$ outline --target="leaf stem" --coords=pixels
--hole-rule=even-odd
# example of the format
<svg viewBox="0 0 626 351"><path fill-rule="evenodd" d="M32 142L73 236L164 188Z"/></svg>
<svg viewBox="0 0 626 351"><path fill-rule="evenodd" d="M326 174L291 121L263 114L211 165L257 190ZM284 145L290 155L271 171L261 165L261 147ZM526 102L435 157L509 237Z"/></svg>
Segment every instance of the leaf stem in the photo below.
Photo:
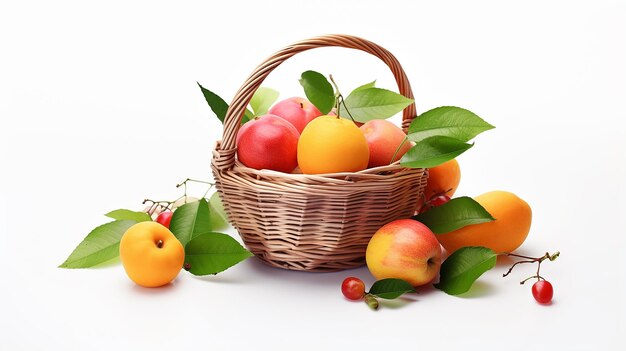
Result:
<svg viewBox="0 0 626 351"><path fill-rule="evenodd" d="M394 161L398 153L401 148L408 140L408 136L405 136L403 140L400 144L396 149L393 155L389 164L391 165Z"/></svg>

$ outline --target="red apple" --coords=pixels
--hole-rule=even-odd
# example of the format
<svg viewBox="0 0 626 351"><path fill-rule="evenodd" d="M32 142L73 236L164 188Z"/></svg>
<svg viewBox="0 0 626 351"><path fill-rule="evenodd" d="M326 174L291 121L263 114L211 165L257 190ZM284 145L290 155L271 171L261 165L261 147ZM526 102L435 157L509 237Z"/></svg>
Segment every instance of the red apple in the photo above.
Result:
<svg viewBox="0 0 626 351"><path fill-rule="evenodd" d="M305 126L312 120L317 117L323 115L312 103L305 99L300 97L291 97L291 98L278 102L270 109L268 113L281 117L288 121L295 126L299 133L301 133Z"/></svg>
<svg viewBox="0 0 626 351"><path fill-rule="evenodd" d="M236 141L237 145L237 157L245 166L256 169L268 169L288 173L292 172L297 166L297 145L300 134L293 125L282 118L277 116L268 114L254 119L248 122L242 126L237 135Z"/></svg>
<svg viewBox="0 0 626 351"><path fill-rule="evenodd" d="M368 167L369 168L387 165L401 158L411 147L411 143L407 140L405 141L406 134L398 127L392 123L386 120L375 119L368 121L360 127L367 140L370 151L370 157ZM392 162L394 155L396 155ZM402 146L398 149L402 143Z"/></svg>
<svg viewBox="0 0 626 351"><path fill-rule="evenodd" d="M368 268L376 279L395 278L405 280L414 286L424 285L432 281L440 271L442 250L439 242L431 230L420 222L410 219L401 219L389 223L380 228L369 241L366 252L366 260Z"/></svg>

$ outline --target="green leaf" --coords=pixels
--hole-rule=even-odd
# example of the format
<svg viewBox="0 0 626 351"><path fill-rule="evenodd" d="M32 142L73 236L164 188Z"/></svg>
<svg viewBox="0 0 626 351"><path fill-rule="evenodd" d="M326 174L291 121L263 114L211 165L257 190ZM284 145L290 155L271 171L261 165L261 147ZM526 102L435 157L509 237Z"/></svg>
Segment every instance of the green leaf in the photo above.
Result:
<svg viewBox="0 0 626 351"><path fill-rule="evenodd" d="M195 275L203 275L216 274L225 270L253 255L239 244L235 239L226 234L210 232L198 235L186 244L185 249L185 265L189 264L189 271Z"/></svg>
<svg viewBox="0 0 626 351"><path fill-rule="evenodd" d="M260 87L254 94L250 102L250 105L255 116L260 116L266 114L271 106L277 99L279 95L279 92L273 89L265 87Z"/></svg>
<svg viewBox="0 0 626 351"><path fill-rule="evenodd" d="M121 238L128 228L137 223L131 220L117 220L97 227L91 231L75 249L66 260L66 261L59 266L61 268L88 268L107 261L119 256L119 243Z"/></svg>
<svg viewBox="0 0 626 351"><path fill-rule="evenodd" d="M242 125L249 121L254 119L255 117L254 113L247 108L246 109L244 112L244 116L242 118L241 123Z"/></svg>
<svg viewBox="0 0 626 351"><path fill-rule="evenodd" d="M496 265L497 255L494 251L488 248L475 246L476 247L464 247L457 250L444 261L440 270L440 282L433 286L451 295L458 295L467 292L475 281L485 272L491 269Z"/></svg>
<svg viewBox="0 0 626 351"><path fill-rule="evenodd" d="M409 133L408 138L412 141L420 141L434 135L439 135L451 137L463 141L469 141L482 132L495 128L494 126L488 123L472 112L462 108L450 106L445 106L433 109L423 113L418 117L414 119L409 128Z"/></svg>
<svg viewBox="0 0 626 351"><path fill-rule="evenodd" d="M455 158L473 146L473 144L468 144L460 140L444 136L432 136L417 143L401 158L400 162L402 166L412 168L429 168L434 167Z"/></svg>
<svg viewBox="0 0 626 351"><path fill-rule="evenodd" d="M210 218L210 209L207 201L203 198L198 201L191 202L178 207L174 212L170 224L170 230L184 246L189 241L200 234L212 231L212 228Z"/></svg>
<svg viewBox="0 0 626 351"><path fill-rule="evenodd" d="M229 106L223 99L216 94L205 88L198 82L197 83L201 90L204 96L206 101L211 109L221 122L223 123L227 111Z"/></svg>
<svg viewBox="0 0 626 351"><path fill-rule="evenodd" d="M354 89L351 93L353 93L356 91L372 88L376 87L375 86L376 80L373 81L368 83L367 83L358 87Z"/></svg>
<svg viewBox="0 0 626 351"><path fill-rule="evenodd" d="M145 212L139 211L133 211L125 209L117 209L104 215L108 217L117 220L132 220L136 222L151 221L151 217Z"/></svg>
<svg viewBox="0 0 626 351"><path fill-rule="evenodd" d="M197 82L209 106L219 120L223 123L229 106L223 99L216 94L205 88ZM241 124L243 124L250 120L254 119L254 114L248 109L246 109L242 118Z"/></svg>
<svg viewBox="0 0 626 351"><path fill-rule="evenodd" d="M228 218L225 212L223 204L217 192L215 192L210 198L209 202L210 214L210 219L212 230L220 230L226 228L228 225Z"/></svg>
<svg viewBox="0 0 626 351"><path fill-rule="evenodd" d="M401 279L388 278L376 281L372 286L368 293L384 299L394 299L406 293L415 292L415 289L411 285L411 284Z"/></svg>
<svg viewBox="0 0 626 351"><path fill-rule="evenodd" d="M303 88L308 100L319 109L321 113L326 114L331 111L335 104L335 97L334 90L330 82L327 80L325 76L317 72L308 70L302 73L299 81Z"/></svg>
<svg viewBox="0 0 626 351"><path fill-rule="evenodd" d="M361 89L357 88L345 99L345 106L342 105L339 114L346 117L350 115L358 122L366 122L373 119L386 119L402 111L414 101L407 98L400 94L387 90L378 88L365 88Z"/></svg>
<svg viewBox="0 0 626 351"><path fill-rule="evenodd" d="M424 224L436 234L444 234L459 229L468 225L483 223L495 220L488 211L472 198L468 197L459 197L450 200L446 203L442 205L434 207L425 212L412 217L414 219Z"/></svg>

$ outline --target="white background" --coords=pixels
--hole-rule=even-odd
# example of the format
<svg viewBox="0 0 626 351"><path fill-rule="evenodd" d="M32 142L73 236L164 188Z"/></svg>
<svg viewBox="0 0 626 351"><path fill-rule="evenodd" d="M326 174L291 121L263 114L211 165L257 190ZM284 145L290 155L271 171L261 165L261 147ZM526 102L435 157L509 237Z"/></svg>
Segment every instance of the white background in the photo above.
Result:
<svg viewBox="0 0 626 351"><path fill-rule="evenodd" d="M625 226L626 136L624 105L626 91L626 7L624 1L471 1L422 3L415 1L335 1L179 2L167 4L158 2L3 1L0 7L0 259L0 350L225 349L331 349L350 347L367 349L385 345L410 349L566 349L575 350L625 348ZM507 278L500 277L510 261L485 274L468 294L455 298L433 289L422 289L419 295L371 311L362 303L347 302L338 291L342 279L351 274L373 282L366 268L330 274L290 272L267 267L253 258L215 277L198 278L182 273L171 286L160 289L141 289L128 280L120 264L82 271L56 268L92 228L107 221L102 214L117 208L140 209L143 198L172 199L181 194L174 185L186 178L210 178L210 150L222 132L196 85L197 80L229 101L254 67L273 52L297 40L325 33L346 33L361 36L385 46L397 56L411 79L419 112L441 105L456 105L470 109L498 127L478 137L474 148L459 158L463 175L458 195L474 196L493 189L511 190L530 203L534 212L532 232L519 252L534 255L560 250L561 258L543 265L542 274L555 284L554 304L540 307L532 298L529 284L520 287L518 281L533 273L534 266L522 266ZM386 66L363 53L342 49L322 49L294 57L274 72L266 83L282 92L281 98L302 94L296 78L307 68L333 74L345 91L376 78L380 87L395 88Z"/></svg>

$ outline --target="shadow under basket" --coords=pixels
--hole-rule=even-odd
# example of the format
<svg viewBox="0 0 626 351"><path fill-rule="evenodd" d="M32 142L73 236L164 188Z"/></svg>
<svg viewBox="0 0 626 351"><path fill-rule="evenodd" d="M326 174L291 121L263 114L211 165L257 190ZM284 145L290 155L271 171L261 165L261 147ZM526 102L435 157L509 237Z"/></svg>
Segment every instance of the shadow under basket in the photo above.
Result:
<svg viewBox="0 0 626 351"><path fill-rule="evenodd" d="M404 72L395 57L378 45L360 38L346 35L328 35L302 41L277 52L256 69L237 93L226 114L222 141L218 142L213 153L212 168L217 188L230 222L239 233L248 249L267 264L285 269L322 272L334 271L362 266L365 262L365 251L370 238L380 227L394 220L412 217L426 184L427 174L426 169L410 169L400 166L397 162L392 165L368 169L354 173L341 173L318 175L290 174L266 170L257 170L246 167L237 161L235 140L243 113L254 93L268 74L282 62L299 52L318 47L335 46L362 50L378 57L388 65L397 81L400 93L409 98L413 98L409 83ZM403 111L403 126L405 131L415 115L415 107L413 103Z"/></svg>

